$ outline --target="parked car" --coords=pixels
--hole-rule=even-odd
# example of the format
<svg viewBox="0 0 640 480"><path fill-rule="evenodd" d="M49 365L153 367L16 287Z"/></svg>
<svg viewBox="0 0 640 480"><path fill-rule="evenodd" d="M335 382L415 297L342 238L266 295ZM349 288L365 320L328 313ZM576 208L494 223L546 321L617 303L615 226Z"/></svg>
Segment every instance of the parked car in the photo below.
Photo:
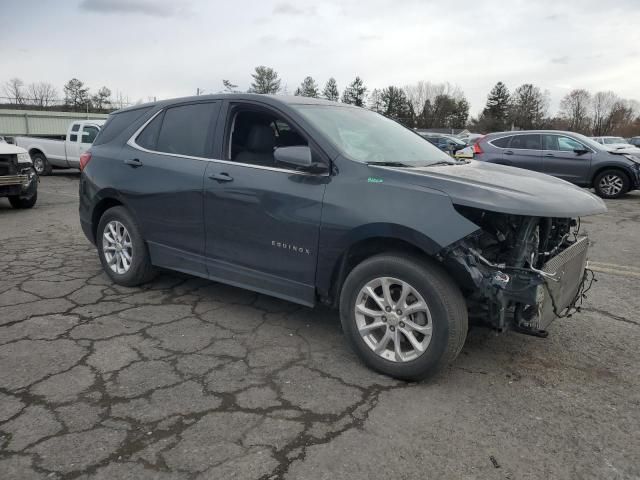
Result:
<svg viewBox="0 0 640 480"><path fill-rule="evenodd" d="M105 120L84 120L73 122L68 129L65 140L54 140L35 137L16 137L16 145L25 148L33 161L35 170L40 175L50 175L53 168L78 168L80 156L89 148L98 134Z"/></svg>
<svg viewBox="0 0 640 480"><path fill-rule="evenodd" d="M636 136L631 138L628 140L628 143L636 147L640 148L640 136Z"/></svg>
<svg viewBox="0 0 640 480"><path fill-rule="evenodd" d="M310 306L322 303L339 309L343 328L358 355L372 368L395 377L415 380L433 373L458 355L466 338L469 311L499 330L512 329L544 337L547 324L573 307L583 283L588 241L579 231L578 217L606 212L604 202L587 191L546 175L498 165L453 159L400 124L366 109L305 97L238 94L191 97L148 104L112 113L90 150L80 158L80 221L87 238L96 245L104 270L116 284L134 286L152 279L156 267L173 269Z"/></svg>
<svg viewBox="0 0 640 480"><path fill-rule="evenodd" d="M38 178L29 155L24 149L4 142L0 142L0 197L8 197L10 203L13 208L20 209L31 208L36 204L37 198L37 190Z"/></svg>
<svg viewBox="0 0 640 480"><path fill-rule="evenodd" d="M453 155L458 151L466 147L467 145L465 142L456 137L449 135L440 134L420 133L421 136L434 145L443 151Z"/></svg>
<svg viewBox="0 0 640 480"><path fill-rule="evenodd" d="M631 147L634 146L627 141L627 140L622 137L608 136L602 136L600 137L590 137L596 142L611 149L624 148Z"/></svg>
<svg viewBox="0 0 640 480"><path fill-rule="evenodd" d="M582 187L593 187L598 195L603 198L617 198L634 189L640 188L640 156L620 150L611 150L587 137L576 133L559 131L542 131L524 131L493 133L486 136L474 145L474 158L481 161L518 167L552 175Z"/></svg>
<svg viewBox="0 0 640 480"><path fill-rule="evenodd" d="M465 142L467 146L473 145L475 142L484 136L483 134L471 133L467 133L465 134L461 134L456 137Z"/></svg>

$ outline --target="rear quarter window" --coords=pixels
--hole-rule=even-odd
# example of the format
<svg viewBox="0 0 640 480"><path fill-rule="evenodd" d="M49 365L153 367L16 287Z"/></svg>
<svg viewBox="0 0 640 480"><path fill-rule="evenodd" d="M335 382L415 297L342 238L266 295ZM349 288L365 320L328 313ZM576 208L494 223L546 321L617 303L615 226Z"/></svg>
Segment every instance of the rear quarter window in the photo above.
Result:
<svg viewBox="0 0 640 480"><path fill-rule="evenodd" d="M133 110L130 110L119 113L111 114L98 135L93 144L98 145L105 144L113 140L128 127L149 111L153 107L146 107Z"/></svg>
<svg viewBox="0 0 640 480"><path fill-rule="evenodd" d="M500 148L506 148L508 147L512 137L509 136L505 137L499 138L490 142L493 145Z"/></svg>

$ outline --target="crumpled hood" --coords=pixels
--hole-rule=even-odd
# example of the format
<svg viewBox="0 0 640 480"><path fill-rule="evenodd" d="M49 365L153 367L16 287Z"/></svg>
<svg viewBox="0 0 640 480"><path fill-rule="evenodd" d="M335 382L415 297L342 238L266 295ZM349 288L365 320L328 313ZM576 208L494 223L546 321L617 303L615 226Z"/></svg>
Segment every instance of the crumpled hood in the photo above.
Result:
<svg viewBox="0 0 640 480"><path fill-rule="evenodd" d="M448 195L454 204L510 214L533 216L569 218L604 213L607 209L603 201L586 190L554 177L529 170L475 161L466 164L411 168L393 168L394 171L403 173L406 180L411 183L440 191Z"/></svg>

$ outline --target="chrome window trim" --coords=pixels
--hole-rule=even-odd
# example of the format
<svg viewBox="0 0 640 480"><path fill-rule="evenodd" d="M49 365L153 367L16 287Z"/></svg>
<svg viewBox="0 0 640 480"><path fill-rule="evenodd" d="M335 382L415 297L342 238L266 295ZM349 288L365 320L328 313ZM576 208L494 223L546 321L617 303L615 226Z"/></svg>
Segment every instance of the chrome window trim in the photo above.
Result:
<svg viewBox="0 0 640 480"><path fill-rule="evenodd" d="M129 146L140 151L147 153L179 158L183 158L202 161L231 165L243 166L251 168L300 175L317 177L330 176L329 172L320 174L308 172L304 172L282 168L263 166L226 160L193 156L149 150L139 145L134 141L137 137L146 127L150 123L167 108L172 108L169 105L168 107L161 109L152 116L140 127L133 134L126 143Z"/></svg>
<svg viewBox="0 0 640 480"><path fill-rule="evenodd" d="M542 145L542 135L544 134L538 133L527 133L515 132L515 133L507 135L502 136L491 140L487 142L493 147L498 149L507 150L507 149L512 150L518 150L537 151L541 151L542 149L515 148L513 147L500 147L493 144L492 142L501 139L509 137L513 137L519 135L540 135L541 139L541 147Z"/></svg>

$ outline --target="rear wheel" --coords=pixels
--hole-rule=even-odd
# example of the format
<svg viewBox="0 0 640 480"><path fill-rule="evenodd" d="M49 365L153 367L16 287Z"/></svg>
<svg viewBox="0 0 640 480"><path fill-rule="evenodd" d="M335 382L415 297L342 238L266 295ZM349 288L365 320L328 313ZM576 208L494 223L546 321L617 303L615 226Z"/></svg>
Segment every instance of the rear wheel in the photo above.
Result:
<svg viewBox="0 0 640 480"><path fill-rule="evenodd" d="M101 263L105 271L115 283L125 286L135 286L151 280L155 274L155 270L151 264L146 244L135 221L128 211L123 207L118 206L109 209L102 215L97 229L96 242Z"/></svg>
<svg viewBox="0 0 640 480"><path fill-rule="evenodd" d="M597 175L594 181L594 187L597 195L603 198L618 198L620 197L629 191L630 186L629 177L623 172L616 169L610 169L602 172Z"/></svg>
<svg viewBox="0 0 640 480"><path fill-rule="evenodd" d="M428 377L456 358L464 343L468 327L466 303L457 286L443 270L434 262L396 255L379 255L366 260L354 268L345 281L341 294L340 311L343 329L360 358L370 367L382 373L405 380L418 380Z"/></svg>
<svg viewBox="0 0 640 480"><path fill-rule="evenodd" d="M43 176L50 175L52 172L52 168L48 161L46 157L43 153L38 152L31 155L33 166L37 174Z"/></svg>

